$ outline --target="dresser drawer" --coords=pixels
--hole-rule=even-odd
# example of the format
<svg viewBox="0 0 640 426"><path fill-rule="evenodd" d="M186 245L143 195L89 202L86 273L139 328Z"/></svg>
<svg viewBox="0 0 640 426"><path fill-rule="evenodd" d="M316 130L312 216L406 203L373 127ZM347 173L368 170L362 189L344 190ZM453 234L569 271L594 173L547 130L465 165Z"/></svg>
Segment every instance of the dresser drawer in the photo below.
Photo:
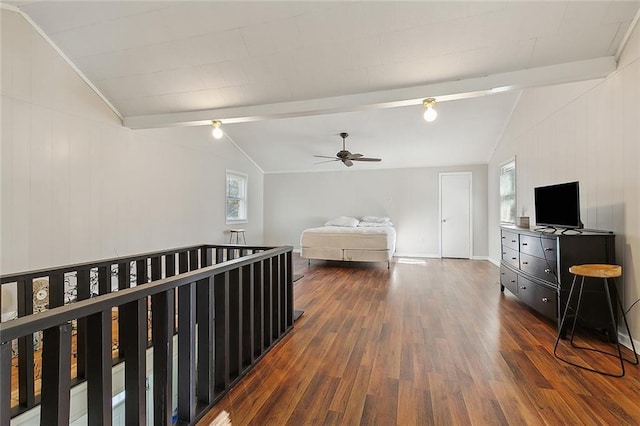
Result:
<svg viewBox="0 0 640 426"><path fill-rule="evenodd" d="M520 269L525 272L542 280L547 281L553 284L557 284L556 275L556 267L554 261L547 261L538 257L533 256L524 253L520 253Z"/></svg>
<svg viewBox="0 0 640 426"><path fill-rule="evenodd" d="M508 263L516 268L520 268L520 261L519 252L516 250L505 247L503 247L502 250L502 260Z"/></svg>
<svg viewBox="0 0 640 426"><path fill-rule="evenodd" d="M557 294L555 290L536 283L522 276L518 276L518 297L529 306L543 315L551 319L556 320L557 318Z"/></svg>
<svg viewBox="0 0 640 426"><path fill-rule="evenodd" d="M557 240L543 237L538 237L527 235L520 235L520 244L519 249L521 253L524 253L541 258L545 258L551 262L549 263L555 263L556 259L556 241Z"/></svg>
<svg viewBox="0 0 640 426"><path fill-rule="evenodd" d="M517 273L503 265L501 265L500 272L500 282L502 286L503 286L513 293L514 295L517 294Z"/></svg>
<svg viewBox="0 0 640 426"><path fill-rule="evenodd" d="M519 250L519 236L517 233L509 232L511 231L502 230L502 246L510 248L514 250Z"/></svg>

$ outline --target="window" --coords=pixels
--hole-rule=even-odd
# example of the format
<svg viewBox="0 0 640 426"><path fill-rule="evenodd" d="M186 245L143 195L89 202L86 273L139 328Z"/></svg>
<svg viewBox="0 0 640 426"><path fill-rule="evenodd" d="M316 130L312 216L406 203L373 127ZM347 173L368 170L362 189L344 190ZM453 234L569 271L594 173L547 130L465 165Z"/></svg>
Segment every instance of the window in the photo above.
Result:
<svg viewBox="0 0 640 426"><path fill-rule="evenodd" d="M513 159L500 166L500 221L504 223L515 223L516 215L516 170L515 159Z"/></svg>
<svg viewBox="0 0 640 426"><path fill-rule="evenodd" d="M241 173L227 170L226 175L226 224L239 223L243 223L247 222L247 189L248 175Z"/></svg>

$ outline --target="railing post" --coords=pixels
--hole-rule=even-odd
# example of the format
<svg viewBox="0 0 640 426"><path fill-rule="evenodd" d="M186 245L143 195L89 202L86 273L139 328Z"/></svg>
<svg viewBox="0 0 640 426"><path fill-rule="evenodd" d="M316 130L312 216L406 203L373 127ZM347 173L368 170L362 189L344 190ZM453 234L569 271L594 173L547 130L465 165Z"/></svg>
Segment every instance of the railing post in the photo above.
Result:
<svg viewBox="0 0 640 426"><path fill-rule="evenodd" d="M76 348L77 357L76 358L77 363L76 366L77 372L76 376L78 380L84 379L86 375L87 345L87 318L78 318L77 323ZM76 296L78 301L89 299L91 295L90 282L90 269L81 269L76 272L77 292Z"/></svg>
<svg viewBox="0 0 640 426"><path fill-rule="evenodd" d="M253 264L253 312L254 324L253 347L252 362L262 353L264 346L264 304L263 300L264 296L264 286L263 261L260 261Z"/></svg>
<svg viewBox="0 0 640 426"><path fill-rule="evenodd" d="M229 385L229 327L228 323L229 319L228 273L214 275L214 299L215 321L215 385L216 391L221 392L225 391Z"/></svg>
<svg viewBox="0 0 640 426"><path fill-rule="evenodd" d="M172 406L173 344L175 290L172 289L152 296L152 326L153 352L153 389L154 411L154 424L159 426L172 424Z"/></svg>
<svg viewBox="0 0 640 426"><path fill-rule="evenodd" d="M124 352L125 370L125 424L130 425L141 425L146 424L146 362L147 332L147 297L120 306L119 313L124 327L122 331L120 344Z"/></svg>
<svg viewBox="0 0 640 426"><path fill-rule="evenodd" d="M11 341L7 342L0 342L0 425L9 425L11 417Z"/></svg>
<svg viewBox="0 0 640 426"><path fill-rule="evenodd" d="M195 389L194 385L195 379L195 300L196 294L195 287L195 283L189 283L178 288L178 422L182 421L190 424L195 416Z"/></svg>
<svg viewBox="0 0 640 426"><path fill-rule="evenodd" d="M118 289L121 290L125 289L130 288L131 284L131 263L127 261L118 264ZM125 329L127 326L122 315L122 307L118 307L118 355L121 359L125 357L125 352L123 347L122 342L124 338Z"/></svg>
<svg viewBox="0 0 640 426"><path fill-rule="evenodd" d="M35 404L34 373L33 369L34 361L33 334L18 338L18 371L19 393L19 404L26 408L32 408ZM18 299L18 316L21 317L33 314L33 282L31 278L26 280L21 280L17 282Z"/></svg>
<svg viewBox="0 0 640 426"><path fill-rule="evenodd" d="M67 323L44 330L43 335L41 403L41 425L58 425L69 424L70 408L70 380L71 358L71 324Z"/></svg>
<svg viewBox="0 0 640 426"><path fill-rule="evenodd" d="M214 303L213 278L210 277L197 282L197 306L198 340L197 350L198 354L197 383L197 394L198 402L208 404L214 399L214 373L215 369L214 358Z"/></svg>
<svg viewBox="0 0 640 426"><path fill-rule="evenodd" d="M293 271L292 250L287 251L287 316L287 328L293 326L294 322L294 294Z"/></svg>
<svg viewBox="0 0 640 426"><path fill-rule="evenodd" d="M111 405L112 391L112 352L111 348L112 324L111 309L88 316L86 320L87 332L87 391L88 425L110 425L112 421L112 409Z"/></svg>
<svg viewBox="0 0 640 426"><path fill-rule="evenodd" d="M227 293L228 303L226 311L228 320L227 319L228 340L229 344L228 348L229 370L230 382L241 374L241 348L242 318L243 318L241 301L242 297L241 290L241 271L239 267L231 270L227 272L228 280Z"/></svg>
<svg viewBox="0 0 640 426"><path fill-rule="evenodd" d="M241 362L242 362L241 368L243 369L251 365L253 360L254 346L254 293L253 282L254 278L253 263L242 267L241 275L242 283L242 298L241 302L242 316L242 344L241 348L242 354Z"/></svg>

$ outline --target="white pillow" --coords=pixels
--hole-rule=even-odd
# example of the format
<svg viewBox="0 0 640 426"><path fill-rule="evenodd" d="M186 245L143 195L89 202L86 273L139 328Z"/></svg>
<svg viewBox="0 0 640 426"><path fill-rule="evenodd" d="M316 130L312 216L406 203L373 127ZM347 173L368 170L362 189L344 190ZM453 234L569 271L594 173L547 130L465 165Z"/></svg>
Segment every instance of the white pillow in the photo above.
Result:
<svg viewBox="0 0 640 426"><path fill-rule="evenodd" d="M389 222L391 218L387 217L368 216L364 216L361 220L365 222L378 222L380 223L385 222Z"/></svg>
<svg viewBox="0 0 640 426"><path fill-rule="evenodd" d="M359 220L355 218L343 216L341 216L330 220L325 223L325 226L331 226L352 227L356 227L358 226Z"/></svg>
<svg viewBox="0 0 640 426"><path fill-rule="evenodd" d="M358 225L358 227L392 227L394 223L388 222L390 221L384 222L373 222L361 221Z"/></svg>

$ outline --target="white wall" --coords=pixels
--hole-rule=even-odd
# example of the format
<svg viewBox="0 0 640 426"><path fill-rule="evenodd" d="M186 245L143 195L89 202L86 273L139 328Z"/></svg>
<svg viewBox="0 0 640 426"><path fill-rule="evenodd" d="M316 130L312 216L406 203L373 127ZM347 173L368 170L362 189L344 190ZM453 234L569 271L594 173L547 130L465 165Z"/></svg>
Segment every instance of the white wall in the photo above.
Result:
<svg viewBox="0 0 640 426"><path fill-rule="evenodd" d="M225 168L249 174L249 223L245 226L249 243L262 244L263 174L227 140L213 140L207 127L134 131L122 127L120 120L19 14L3 9L0 14L2 31L1 68L1 143L0 270L2 274L200 243L218 243L227 241L225 218ZM2 298L4 308L11 302L7 296Z"/></svg>
<svg viewBox="0 0 640 426"><path fill-rule="evenodd" d="M471 171L473 175L474 248L472 256L480 258L487 257L487 165L481 165L441 168L420 168L373 170L348 170L332 172L265 174L265 243L277 245L284 244L299 248L300 235L305 228L319 226L329 219L341 215L358 217L366 215L389 216L397 228L397 255L435 257L439 255L439 172Z"/></svg>
<svg viewBox="0 0 640 426"><path fill-rule="evenodd" d="M581 215L586 228L613 230L616 234L616 261L623 266L624 298L626 307L640 297L640 51L640 29L637 25L619 61L617 70L606 79L527 90L523 93L506 130L491 159L489 167L489 254L493 261L500 259L498 169L500 163L515 155L517 164L517 192L518 214L524 208L534 224L533 188L537 186L576 180L580 181ZM640 334L640 303L629 314L630 324L636 340Z"/></svg>

